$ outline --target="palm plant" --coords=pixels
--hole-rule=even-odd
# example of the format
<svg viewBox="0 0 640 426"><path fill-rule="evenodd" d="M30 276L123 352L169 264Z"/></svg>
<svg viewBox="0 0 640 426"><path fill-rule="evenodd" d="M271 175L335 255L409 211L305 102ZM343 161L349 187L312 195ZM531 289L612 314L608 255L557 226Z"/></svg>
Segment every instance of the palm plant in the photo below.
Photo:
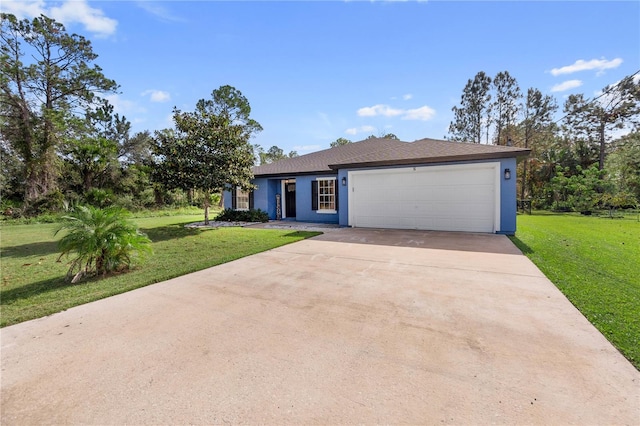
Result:
<svg viewBox="0 0 640 426"><path fill-rule="evenodd" d="M121 271L130 268L136 259L140 259L152 252L150 239L136 229L135 225L127 220L128 212L118 207L112 207L104 209L95 208L90 206L77 206L72 214L63 217L65 221L56 232L67 231L57 245L61 252L59 260L64 256L73 256L67 276L74 284L86 275L95 274L105 274L109 272Z"/></svg>

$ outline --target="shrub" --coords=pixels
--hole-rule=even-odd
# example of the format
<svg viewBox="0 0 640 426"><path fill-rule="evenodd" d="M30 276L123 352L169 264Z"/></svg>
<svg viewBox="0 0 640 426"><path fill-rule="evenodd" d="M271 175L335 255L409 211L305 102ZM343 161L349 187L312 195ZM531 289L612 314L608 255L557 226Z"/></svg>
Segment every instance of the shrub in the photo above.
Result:
<svg viewBox="0 0 640 426"><path fill-rule="evenodd" d="M46 195L42 196L30 203L23 206L22 212L25 216L29 216L31 217L40 215L44 213L59 212L63 210L65 197L58 189Z"/></svg>
<svg viewBox="0 0 640 426"><path fill-rule="evenodd" d="M248 222L268 222L269 218L267 212L260 209L242 210L225 209L214 219L217 221Z"/></svg>
<svg viewBox="0 0 640 426"><path fill-rule="evenodd" d="M59 259L65 256L73 256L67 276L74 284L86 275L101 274L129 269L136 258L141 258L145 255L151 253L151 242L147 236L139 232L133 224L127 220L129 213L118 207L111 207L104 210L89 206L77 206L72 214L62 217L65 221L56 232L67 231L58 244L61 253Z"/></svg>

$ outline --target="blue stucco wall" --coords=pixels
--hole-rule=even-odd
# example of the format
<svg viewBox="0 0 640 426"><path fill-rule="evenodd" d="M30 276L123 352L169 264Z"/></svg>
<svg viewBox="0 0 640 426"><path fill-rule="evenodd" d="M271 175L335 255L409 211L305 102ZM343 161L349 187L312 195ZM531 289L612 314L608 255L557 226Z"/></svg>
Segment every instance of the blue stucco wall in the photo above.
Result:
<svg viewBox="0 0 640 426"><path fill-rule="evenodd" d="M254 202L253 209L260 209L267 212L271 220L276 219L276 211L275 198L276 194L280 193L280 181L266 178L257 178L251 182L258 187L254 191ZM224 208L232 208L232 195L230 191L224 191Z"/></svg>
<svg viewBox="0 0 640 426"><path fill-rule="evenodd" d="M349 186L348 177L348 170L342 169L338 171L339 190L338 197L339 195L339 200L338 223L342 226L348 226L349 216L349 212L348 208L349 204L349 194L348 190ZM342 180L343 178L347 179L347 185L345 186L342 185Z"/></svg>
<svg viewBox="0 0 640 426"><path fill-rule="evenodd" d="M517 163L515 158L500 159L500 211L500 229L495 233L510 235L514 235L516 231L517 203L517 187L516 167ZM511 179L507 180L504 179L504 170L508 168L511 172Z"/></svg>
<svg viewBox="0 0 640 426"><path fill-rule="evenodd" d="M312 210L311 189L311 182L319 177L322 178L333 177L331 176L324 175L320 176L300 176L296 177L296 220L303 222L332 223L338 223L338 213L319 213L316 211ZM342 209L342 206L339 202L339 208Z"/></svg>

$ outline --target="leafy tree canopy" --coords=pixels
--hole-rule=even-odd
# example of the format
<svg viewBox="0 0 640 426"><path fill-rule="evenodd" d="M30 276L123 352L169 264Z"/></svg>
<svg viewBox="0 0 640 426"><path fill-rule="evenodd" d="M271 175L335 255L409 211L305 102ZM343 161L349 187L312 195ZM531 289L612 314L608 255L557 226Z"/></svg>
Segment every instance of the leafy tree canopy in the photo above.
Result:
<svg viewBox="0 0 640 426"><path fill-rule="evenodd" d="M240 187L246 190L253 189L251 182L253 176L251 169L254 163L253 147L249 142L249 138L256 132L262 129L256 121L250 118L250 109L248 101L238 90L229 86L223 86L219 89L213 91L211 100L202 99L198 101L194 112L184 112L174 107L173 118L176 130L166 130L157 132L153 149L155 159L151 173L152 180L162 184L169 189L179 188L184 190L199 189L208 194L235 187ZM209 195L205 199L205 222L208 222Z"/></svg>
<svg viewBox="0 0 640 426"><path fill-rule="evenodd" d="M341 146L352 143L352 141L348 139L341 137L330 143L330 147L332 148L336 147Z"/></svg>
<svg viewBox="0 0 640 426"><path fill-rule="evenodd" d="M283 159L297 157L298 153L295 151L290 151L289 154L285 154L283 149L275 145L270 148L265 152L263 148L259 145L255 145L254 147L256 159L257 159L259 164L269 164Z"/></svg>

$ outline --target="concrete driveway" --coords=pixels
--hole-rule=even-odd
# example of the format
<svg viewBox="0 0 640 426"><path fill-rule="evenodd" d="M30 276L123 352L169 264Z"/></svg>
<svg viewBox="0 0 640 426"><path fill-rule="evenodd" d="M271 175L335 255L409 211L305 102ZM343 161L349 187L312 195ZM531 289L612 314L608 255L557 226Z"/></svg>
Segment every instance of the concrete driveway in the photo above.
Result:
<svg viewBox="0 0 640 426"><path fill-rule="evenodd" d="M2 330L1 424L84 424L332 424L359 423L424 424L640 424L640 375L505 236L494 235L342 229L300 242Z"/></svg>

